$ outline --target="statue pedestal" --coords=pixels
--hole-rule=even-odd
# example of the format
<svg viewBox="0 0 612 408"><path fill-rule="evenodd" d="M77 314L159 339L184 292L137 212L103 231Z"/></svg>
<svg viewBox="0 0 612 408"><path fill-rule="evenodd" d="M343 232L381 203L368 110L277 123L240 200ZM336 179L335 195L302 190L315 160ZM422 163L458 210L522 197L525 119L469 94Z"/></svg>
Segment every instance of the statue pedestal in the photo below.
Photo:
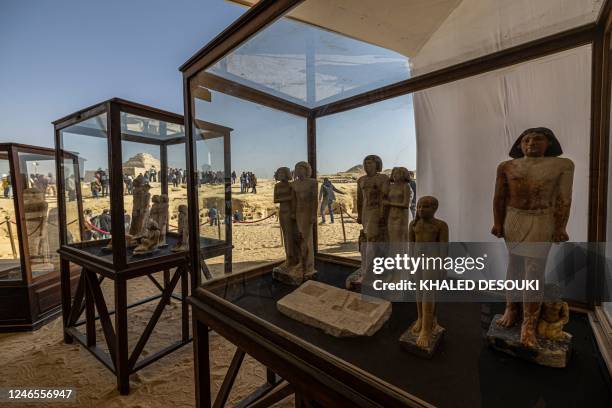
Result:
<svg viewBox="0 0 612 408"><path fill-rule="evenodd" d="M282 267L274 267L273 270L272 275L274 279L286 284L294 286L299 286L304 282L316 278L316 270L312 271L311 273L303 274L299 268L293 267L288 268Z"/></svg>
<svg viewBox="0 0 612 408"><path fill-rule="evenodd" d="M389 301L362 295L312 280L305 283L277 302L277 309L283 314L302 323L321 329L326 333L336 337L365 336L371 336L376 333L391 316L392 306Z"/></svg>
<svg viewBox="0 0 612 408"><path fill-rule="evenodd" d="M432 358L439 346L446 330L441 326L436 324L436 326L433 330L432 336L430 340L428 348L422 348L417 345L416 341L419 333L415 334L412 332L412 328L416 322L415 322L403 333L399 340L402 348L407 351L420 357L428 359Z"/></svg>
<svg viewBox="0 0 612 408"><path fill-rule="evenodd" d="M520 322L513 327L507 328L501 327L495 322L503 316L499 314L494 316L487 333L487 340L492 348L522 359L541 365L550 367L563 368L567 366L571 353L571 334L567 339L561 340L551 340L539 337L537 338L538 344L536 348L528 348L520 343Z"/></svg>

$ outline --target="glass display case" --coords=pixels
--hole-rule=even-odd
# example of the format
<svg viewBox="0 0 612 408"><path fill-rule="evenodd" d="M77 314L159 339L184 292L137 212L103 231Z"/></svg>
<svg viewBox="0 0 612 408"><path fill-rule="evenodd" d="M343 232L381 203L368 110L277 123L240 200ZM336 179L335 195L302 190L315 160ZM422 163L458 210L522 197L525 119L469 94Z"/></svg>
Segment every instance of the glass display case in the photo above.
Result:
<svg viewBox="0 0 612 408"><path fill-rule="evenodd" d="M190 341L188 311L184 302L188 289L188 209L186 147L183 116L121 99L115 98L74 113L54 122L57 158L59 223L63 310L65 341L82 343L117 376L118 387L121 393L129 393L129 375ZM179 340L158 352L146 356L142 353L153 329L171 298L183 302ZM151 301L158 301L157 310L152 316L136 345L132 349L127 342L128 308ZM130 279L147 276L159 290L161 294L127 305L127 293ZM201 121L199 127L211 141L217 138L228 141L231 129ZM108 312L106 297L111 295L100 290L100 281L105 277L114 281L115 312ZM221 255L227 246L223 236L215 234L208 238L202 238L207 249L214 248ZM70 262L83 267L76 287L68 282L65 265ZM97 319L103 324L106 349L96 345L95 328ZM210 176L209 167L198 176ZM180 280L180 295L173 294ZM115 321L113 326L110 319L113 313Z"/></svg>
<svg viewBox="0 0 612 408"><path fill-rule="evenodd" d="M0 171L2 179L2 191L0 197L2 251L0 255L0 289L2 301L0 305L0 331L15 331L36 329L46 322L60 314L59 264L59 229L56 180L55 153L53 149L9 143L0 145ZM65 156L66 161L72 160L71 156Z"/></svg>
<svg viewBox="0 0 612 408"><path fill-rule="evenodd" d="M245 352L269 367L266 383L248 400L270 403L295 392L297 404L331 406L456 406L523 406L540 397L546 404L562 406L579 394L588 396L591 407L609 404L609 374L598 368L610 360L605 348L595 342L594 311L611 299L605 282L607 260L602 244L606 241L609 125L601 112L609 112L608 40L603 38L610 10L597 1L542 1L535 9L493 1L475 9L467 2L409 3L363 1L348 7L336 1L285 1L239 2L252 8L182 66L191 172L211 152L196 153L198 119L220 120L241 135L231 143L232 166L225 169L225 176L240 175L254 158L263 163L264 183L256 182L260 213L245 220L241 209L255 205L255 199L234 200L245 193L241 183L232 187L234 273L209 282L199 279L192 293L198 407L211 405L207 352L209 328L236 344L237 350L214 406L224 405ZM353 295L377 254L389 253L395 242L416 242L430 210L435 213L436 238L453 259L482 251L488 260L480 278L502 281L516 272L517 259L525 261L523 275L534 270L556 297L547 301L563 308L573 354L568 351L553 373L534 364L548 344L543 322L550 303L506 300L505 292L483 291L478 297L440 297L428 311L422 293L406 297L370 292L363 304ZM521 144L538 137L546 141L540 155L564 176L552 176L521 197L528 203L555 191L545 204L520 209L503 234L493 207L515 195L516 179L528 176L507 171L508 162L534 154ZM538 239L510 234L530 229L557 204L565 208L555 216L555 232ZM347 327L354 318L361 325L388 301L389 313L371 332L356 334ZM513 253L512 238L547 245L545 256ZM516 327L515 359L500 351L497 332ZM190 185L191 203L214 198L215 192ZM190 208L192 246L203 222L197 208ZM282 278L283 268L301 273L296 282ZM429 316L430 333L423 328L422 314ZM551 169L530 176L541 181ZM192 249L193 262L207 263ZM465 281L458 271L447 280ZM258 119L274 114L273 125ZM506 392L509 383L519 392ZM503 210L517 210L509 204Z"/></svg>

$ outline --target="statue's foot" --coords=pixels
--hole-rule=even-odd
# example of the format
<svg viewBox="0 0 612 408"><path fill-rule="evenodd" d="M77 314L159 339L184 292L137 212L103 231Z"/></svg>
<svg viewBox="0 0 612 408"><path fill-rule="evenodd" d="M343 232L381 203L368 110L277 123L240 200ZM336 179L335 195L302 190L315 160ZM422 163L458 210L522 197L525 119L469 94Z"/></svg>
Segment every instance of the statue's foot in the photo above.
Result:
<svg viewBox="0 0 612 408"><path fill-rule="evenodd" d="M538 345L535 330L525 326L524 325L521 329L521 333L520 340L522 345L529 348L536 348Z"/></svg>
<svg viewBox="0 0 612 408"><path fill-rule="evenodd" d="M411 329L412 333L416 335L417 334L421 331L422 325L422 321L419 317L414 323Z"/></svg>
<svg viewBox="0 0 612 408"><path fill-rule="evenodd" d="M430 334L423 330L422 329L416 341L417 346L421 348L426 349L429 347L429 340Z"/></svg>
<svg viewBox="0 0 612 408"><path fill-rule="evenodd" d="M508 328L509 327L511 327L516 324L516 323L518 319L518 313L515 307L506 307L504 314L501 318L496 321L497 325Z"/></svg>

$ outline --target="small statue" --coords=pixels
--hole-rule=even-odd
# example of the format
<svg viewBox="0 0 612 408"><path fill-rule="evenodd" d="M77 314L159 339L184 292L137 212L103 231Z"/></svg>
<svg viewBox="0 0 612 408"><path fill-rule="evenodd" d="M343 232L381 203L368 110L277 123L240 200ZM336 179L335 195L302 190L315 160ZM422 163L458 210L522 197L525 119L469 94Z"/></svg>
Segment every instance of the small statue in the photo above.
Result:
<svg viewBox="0 0 612 408"><path fill-rule="evenodd" d="M438 200L431 196L422 196L417 203L416 217L409 225L410 256L414 257L423 254L429 257L446 257L448 249L449 231L446 222L434 217L438 207ZM431 349L430 343L434 338L438 341L444 330L437 322L435 314L435 295L433 291L425 291L417 290L417 313L418 317L409 330L416 336L416 346L423 349ZM444 278L444 271L419 268L415 274L416 280L436 280Z"/></svg>
<svg viewBox="0 0 612 408"><path fill-rule="evenodd" d="M186 204L182 204L178 206L178 240L176 244L172 249L173 252L186 251L189 247L189 237L188 214L188 208Z"/></svg>
<svg viewBox="0 0 612 408"><path fill-rule="evenodd" d="M160 240L159 245L162 246L168 245L166 243L167 222L168 218L168 197L165 193L160 195L155 195L151 198L153 203L150 211L149 218L155 221L159 227L160 235Z"/></svg>
<svg viewBox="0 0 612 408"><path fill-rule="evenodd" d="M314 266L314 254L313 229L316 222L317 212L317 183L316 179L312 178L312 167L306 162L302 161L295 164L294 175L295 179L291 184L292 199L291 200L291 219L295 227L295 233L293 234L297 251L296 253L297 263L286 270L279 270L273 271L273 276L277 279L293 285L299 285L306 280L313 278L316 273Z"/></svg>
<svg viewBox="0 0 612 408"><path fill-rule="evenodd" d="M531 128L522 133L513 145L509 154L513 158L498 165L494 199L494 224L491 233L499 238L504 238L510 255L506 279L536 279L540 281L540 287L544 287L544 276L546 261L552 242L563 242L569 239L566 229L571 206L574 165L570 159L557 157L562 154L562 149L553 132L546 128ZM541 309L541 293L526 290L522 295L522 318L520 342L524 347L537 348L536 330ZM512 293L508 293L504 315L496 323L503 328L510 328L520 320L520 304L516 300Z"/></svg>
<svg viewBox="0 0 612 408"><path fill-rule="evenodd" d="M145 226L145 222L148 218L149 214L149 207L151 198L150 189L150 185L145 180L142 174L140 174L133 180L133 201L131 222L128 234L134 237L138 237L142 235Z"/></svg>
<svg viewBox="0 0 612 408"><path fill-rule="evenodd" d="M286 255L285 261L277 268L286 269L295 266L298 262L297 255L299 250L296 245L296 231L297 227L295 221L292 217L292 205L293 193L292 186L290 182L291 178L291 170L287 167L279 167L273 177L279 182L274 185L274 202L279 204L279 220L281 229L283 236L283 243Z"/></svg>
<svg viewBox="0 0 612 408"><path fill-rule="evenodd" d="M387 223L388 239L390 243L408 243L408 237L409 210L412 196L412 191L408 183L410 179L409 171L403 167L394 167L392 171L390 181L386 195L386 199L383 200L383 205L387 207Z"/></svg>
<svg viewBox="0 0 612 408"><path fill-rule="evenodd" d="M35 187L24 189L23 194L24 212L26 229L28 236L27 243L28 241L29 255L40 260L36 263L47 263L49 255L49 247L47 231L48 204L45 200L43 191Z"/></svg>
<svg viewBox="0 0 612 408"><path fill-rule="evenodd" d="M569 333L563 331L563 327L569 322L569 307L567 302L561 300L558 286L551 286L547 298L542 304L542 308L537 328L537 335L540 337L555 341L572 339Z"/></svg>
<svg viewBox="0 0 612 408"><path fill-rule="evenodd" d="M361 267L346 279L346 288L356 290L360 288L366 273L372 270L373 259L378 256L384 256L382 245L387 240L386 227L386 212L383 203L388 186L389 178L385 174L381 174L383 167L382 159L376 155L367 155L362 162L366 175L360 177L357 181L357 223L362 224L363 239L360 239Z"/></svg>
<svg viewBox="0 0 612 408"><path fill-rule="evenodd" d="M147 228L145 236L142 237L138 246L134 249L133 254L136 255L140 255L154 251L158 248L160 236L160 233L158 225L156 221L152 219L148 219Z"/></svg>

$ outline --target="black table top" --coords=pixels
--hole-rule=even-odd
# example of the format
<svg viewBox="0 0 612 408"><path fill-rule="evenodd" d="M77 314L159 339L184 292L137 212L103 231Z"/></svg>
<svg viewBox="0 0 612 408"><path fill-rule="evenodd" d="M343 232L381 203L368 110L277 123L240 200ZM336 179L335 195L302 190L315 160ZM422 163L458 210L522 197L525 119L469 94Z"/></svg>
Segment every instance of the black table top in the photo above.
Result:
<svg viewBox="0 0 612 408"><path fill-rule="evenodd" d="M503 312L503 303L440 303L436 306L439 323L447 330L442 345L431 360L422 359L401 349L398 339L416 318L416 306L412 303L394 303L392 317L373 337L347 338L336 338L320 330L294 320L277 311L276 302L295 288L276 281L268 273L215 289L214 293L274 325L334 355L419 398L440 407L597 407L612 407L612 387L610 377L598 350L586 315L574 313L565 329L573 335L573 354L568 366L563 369L544 367L520 360L491 349L486 344L484 335L494 314ZM317 262L318 280L342 288L345 278L352 272L351 268L326 262Z"/></svg>

